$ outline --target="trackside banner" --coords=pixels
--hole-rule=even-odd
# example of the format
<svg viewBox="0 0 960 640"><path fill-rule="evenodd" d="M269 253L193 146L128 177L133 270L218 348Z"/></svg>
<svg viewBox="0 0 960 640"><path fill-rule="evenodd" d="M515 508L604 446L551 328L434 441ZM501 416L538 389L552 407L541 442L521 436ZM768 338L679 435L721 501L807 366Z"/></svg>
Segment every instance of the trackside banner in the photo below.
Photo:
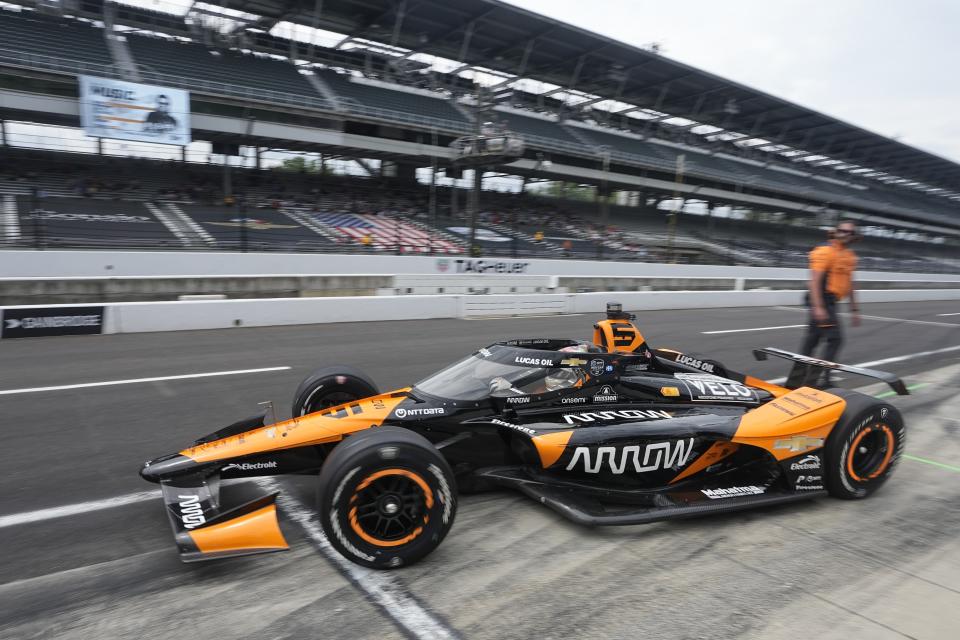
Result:
<svg viewBox="0 0 960 640"><path fill-rule="evenodd" d="M102 334L104 319L104 306L87 307L7 308L2 310L2 328L0 328L0 339L14 338L69 335Z"/></svg>
<svg viewBox="0 0 960 640"><path fill-rule="evenodd" d="M87 76L79 76L81 125L88 136L177 145L186 145L191 141L189 92L179 89Z"/></svg>

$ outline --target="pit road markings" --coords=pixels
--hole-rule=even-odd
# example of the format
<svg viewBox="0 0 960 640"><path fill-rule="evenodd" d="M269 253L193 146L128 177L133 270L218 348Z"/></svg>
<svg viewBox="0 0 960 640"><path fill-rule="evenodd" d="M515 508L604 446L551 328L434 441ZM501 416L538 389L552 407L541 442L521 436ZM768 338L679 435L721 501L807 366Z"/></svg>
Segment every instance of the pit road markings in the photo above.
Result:
<svg viewBox="0 0 960 640"><path fill-rule="evenodd" d="M960 324L921 320L905 319L871 315L860 315L860 319L866 319L887 322L914 324L931 326L952 327L959 328ZM797 312L808 313L808 309L804 308L800 308L783 306L776 306L771 309ZM854 314L847 312L842 312L837 315L846 316L850 316Z"/></svg>
<svg viewBox="0 0 960 640"><path fill-rule="evenodd" d="M68 390L85 388L165 381L235 375L271 372L289 370L291 366L278 366L265 368L211 372L132 379L55 386L4 390L0 390L0 395L7 395L40 392Z"/></svg>

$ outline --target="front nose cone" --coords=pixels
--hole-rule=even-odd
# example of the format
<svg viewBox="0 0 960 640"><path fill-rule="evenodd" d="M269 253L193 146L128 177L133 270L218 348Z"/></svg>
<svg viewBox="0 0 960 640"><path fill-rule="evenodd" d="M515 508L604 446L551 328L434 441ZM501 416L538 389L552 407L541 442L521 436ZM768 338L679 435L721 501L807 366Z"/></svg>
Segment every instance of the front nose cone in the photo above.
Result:
<svg viewBox="0 0 960 640"><path fill-rule="evenodd" d="M160 481L197 470L199 466L196 462L189 458L178 453L160 457L154 460L146 462L140 471L141 477L150 482L159 483Z"/></svg>

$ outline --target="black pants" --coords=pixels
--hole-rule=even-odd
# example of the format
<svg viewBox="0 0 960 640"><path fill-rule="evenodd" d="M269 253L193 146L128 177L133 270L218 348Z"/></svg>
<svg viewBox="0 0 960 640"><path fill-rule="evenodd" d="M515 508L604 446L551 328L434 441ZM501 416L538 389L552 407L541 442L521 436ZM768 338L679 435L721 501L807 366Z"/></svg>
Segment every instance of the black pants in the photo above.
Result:
<svg viewBox="0 0 960 640"><path fill-rule="evenodd" d="M812 313L812 306L808 297L807 303L810 310L810 319L806 334L800 350L801 355L813 356L822 339L826 344L822 359L834 362L843 342L842 328L837 313L837 300L835 296L827 292L823 296L824 306L829 318L824 322L819 322L814 319Z"/></svg>

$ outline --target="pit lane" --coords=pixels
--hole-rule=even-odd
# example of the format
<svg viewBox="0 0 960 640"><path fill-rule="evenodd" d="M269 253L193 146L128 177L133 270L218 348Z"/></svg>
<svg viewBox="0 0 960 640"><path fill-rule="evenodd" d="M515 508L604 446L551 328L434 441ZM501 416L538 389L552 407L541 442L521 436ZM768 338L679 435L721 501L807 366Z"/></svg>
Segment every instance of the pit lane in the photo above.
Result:
<svg viewBox="0 0 960 640"><path fill-rule="evenodd" d="M452 534L424 563L392 574L388 586L425 612L450 635L474 638L577 637L866 637L950 638L960 617L960 473L919 459L955 466L960 458L960 351L894 362L885 367L918 386L914 396L892 400L905 411L909 427L907 454L890 483L873 499L857 502L827 500L698 520L586 531L520 496L508 493L464 497ZM314 367L341 361L366 369L383 388L405 385L487 342L522 335L589 336L590 316L470 321L444 320L39 339L3 342L0 390L286 366L292 369L258 374L161 381L0 396L5 425L1 517L150 490L135 474L142 460L176 449L199 435L256 411L258 401L274 399L279 417L285 417L295 384ZM430 634L398 623L395 613L324 556L304 528L283 518L291 552L193 565L179 563L159 499L0 528L0 638L180 638L184 636L232 638L395 637ZM652 344L707 354L734 368L773 378L784 373L782 362L753 363L749 348L768 345L796 349L802 328L709 335L701 332L796 324L803 317L788 309L750 309L643 312L637 322ZM887 318L850 330L842 359L853 364L960 345L960 327L952 325L956 302L865 304L864 314ZM311 505L313 486L302 480L281 480L288 496Z"/></svg>

